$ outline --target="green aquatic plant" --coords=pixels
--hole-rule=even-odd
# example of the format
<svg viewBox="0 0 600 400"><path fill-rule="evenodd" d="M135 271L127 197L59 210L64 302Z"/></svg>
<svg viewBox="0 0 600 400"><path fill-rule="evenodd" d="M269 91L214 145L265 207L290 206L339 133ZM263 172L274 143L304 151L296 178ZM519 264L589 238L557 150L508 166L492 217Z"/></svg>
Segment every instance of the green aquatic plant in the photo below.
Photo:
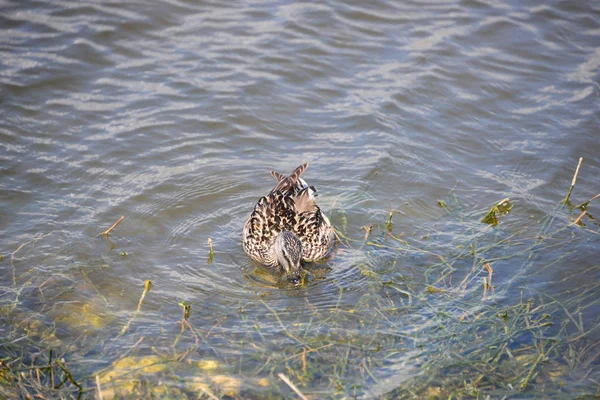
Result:
<svg viewBox="0 0 600 400"><path fill-rule="evenodd" d="M499 224L498 216L504 215L508 213L512 210L512 204L508 198L502 200L490 208L487 214L482 218L481 222L495 226Z"/></svg>
<svg viewBox="0 0 600 400"><path fill-rule="evenodd" d="M183 315L182 316L183 320L187 320L189 318L191 309L191 305L187 304L184 302L180 302L179 304L182 308Z"/></svg>
<svg viewBox="0 0 600 400"><path fill-rule="evenodd" d="M207 260L207 264L208 262L209 264L213 262L215 253L214 252L213 246L213 242L211 238L210 239L209 237L207 242L209 247L209 256Z"/></svg>

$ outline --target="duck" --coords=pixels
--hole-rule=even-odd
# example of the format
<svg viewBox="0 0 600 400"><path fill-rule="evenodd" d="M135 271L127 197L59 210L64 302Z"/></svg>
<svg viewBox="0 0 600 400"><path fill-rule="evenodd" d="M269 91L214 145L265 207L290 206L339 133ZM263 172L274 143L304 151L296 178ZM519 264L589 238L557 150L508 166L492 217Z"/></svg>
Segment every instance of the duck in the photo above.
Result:
<svg viewBox="0 0 600 400"><path fill-rule="evenodd" d="M302 262L308 263L320 260L327 256L333 245L335 233L330 221L326 215L316 203L317 189L313 186L309 186L305 180L301 177L308 167L308 163L304 163L293 170L291 174L287 176L272 170L271 174L278 182L269 193L259 199L244 226L243 233L243 247L248 256L254 260L268 267L274 268L286 276L289 281L298 284L302 270Z"/></svg>

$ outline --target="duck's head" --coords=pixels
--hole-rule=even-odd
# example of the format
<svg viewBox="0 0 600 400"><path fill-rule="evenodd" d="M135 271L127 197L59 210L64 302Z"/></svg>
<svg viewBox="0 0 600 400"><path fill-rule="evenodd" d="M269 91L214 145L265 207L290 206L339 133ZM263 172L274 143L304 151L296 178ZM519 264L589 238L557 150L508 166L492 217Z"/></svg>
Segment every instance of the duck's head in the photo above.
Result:
<svg viewBox="0 0 600 400"><path fill-rule="evenodd" d="M278 263L283 272L287 275L288 280L296 284L300 281L301 274L302 244L299 238L293 233L289 231L282 231L277 236L275 242L275 251Z"/></svg>

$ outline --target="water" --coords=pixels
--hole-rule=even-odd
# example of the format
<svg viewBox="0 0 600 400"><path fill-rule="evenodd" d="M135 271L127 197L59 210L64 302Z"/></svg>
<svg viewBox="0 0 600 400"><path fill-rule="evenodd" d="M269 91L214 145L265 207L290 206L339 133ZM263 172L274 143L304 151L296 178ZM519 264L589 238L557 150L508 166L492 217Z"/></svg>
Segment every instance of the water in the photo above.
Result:
<svg viewBox="0 0 600 400"><path fill-rule="evenodd" d="M2 321L0 359L15 360L12 341L25 335L33 338L22 362L30 366L54 348L92 397L95 388L93 377L126 357L158 357L162 369L132 376L147 383L146 390L170 390L173 397L204 393L198 382L217 395L247 398L295 396L276 374L284 373L312 398L445 396L465 380L482 394L527 396L598 394L599 307L598 224L585 215L583 228L570 225L581 211L556 208L567 192L579 157L585 157L571 201L576 205L599 193L600 2L435 1L347 3L244 2L166 2L0 2L0 228ZM274 185L269 169L287 173L302 162L311 162L304 178L319 189L319 203L346 238L326 263L312 266L308 284L300 289L288 287L243 254L240 231L255 202ZM480 334L494 332L494 319L474 330L459 324L518 305L532 299L554 313L552 328L511 338L515 357L504 354L494 362L518 363L521 376L487 381L473 372L457 380L453 364L488 345L477 341ZM490 206L509 196L514 208L495 229L479 222ZM484 263L493 265L495 292L481 302ZM389 209L395 210L392 233L414 246L408 250L385 233ZM551 360L544 364L517 354L541 347ZM192 305L189 322L200 335L181 325L181 301ZM94 237L122 215L126 217L107 239ZM578 365L565 362L570 345L582 352ZM145 279L155 284L136 315ZM437 332L442 325L462 339L456 343ZM208 238L214 243L215 259L208 263ZM478 266L463 291L460 285L474 265ZM427 383L428 362L439 368ZM375 225L368 242L361 227ZM557 348L543 347L549 337L557 341ZM60 395L78 392L67 383ZM469 254L469 245L488 250ZM217 366L203 369L200 363L208 360ZM588 214L598 214L592 201Z"/></svg>

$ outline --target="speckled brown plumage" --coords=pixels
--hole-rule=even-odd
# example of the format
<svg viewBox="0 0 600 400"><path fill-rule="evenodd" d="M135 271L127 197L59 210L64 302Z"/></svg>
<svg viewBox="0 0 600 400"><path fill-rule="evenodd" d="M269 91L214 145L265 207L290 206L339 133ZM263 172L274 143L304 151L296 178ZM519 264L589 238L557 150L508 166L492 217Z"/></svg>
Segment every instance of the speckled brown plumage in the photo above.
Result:
<svg viewBox="0 0 600 400"><path fill-rule="evenodd" d="M303 164L295 169L288 177L271 170L271 174L279 181L271 192L259 200L245 225L243 235L243 247L247 254L256 261L271 267L277 267L278 263L274 250L275 239L280 232L289 231L295 234L300 240L302 244L302 260L306 262L316 261L327 255L333 243L334 232L329 220L315 202L316 188L308 186L301 176L309 164Z"/></svg>

